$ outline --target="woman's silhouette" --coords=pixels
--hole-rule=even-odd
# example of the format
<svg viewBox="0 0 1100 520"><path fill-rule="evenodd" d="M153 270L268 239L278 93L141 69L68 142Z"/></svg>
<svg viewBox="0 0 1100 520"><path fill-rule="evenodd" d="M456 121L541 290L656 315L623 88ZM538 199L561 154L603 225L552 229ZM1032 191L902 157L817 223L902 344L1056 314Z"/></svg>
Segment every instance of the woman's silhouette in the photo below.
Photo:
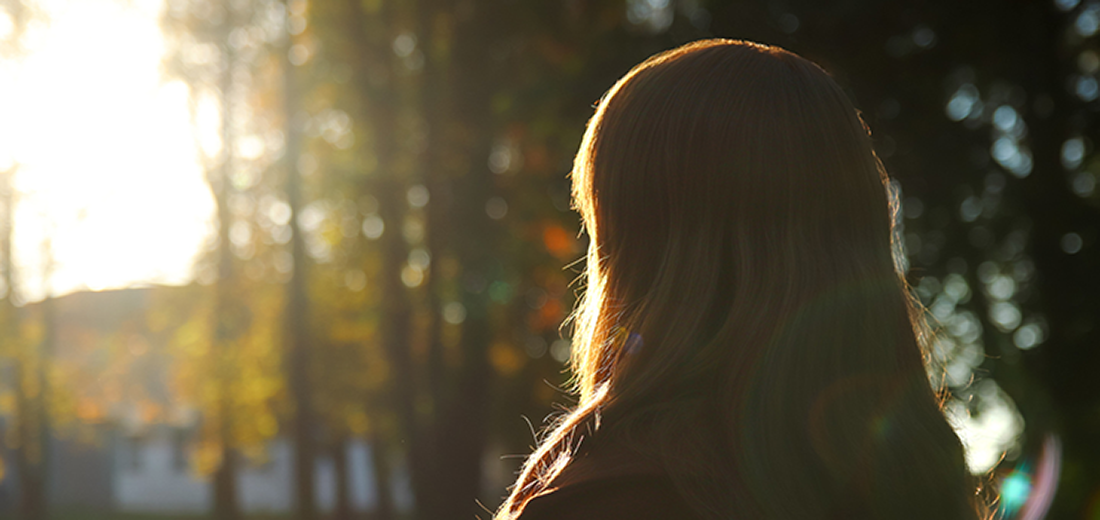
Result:
<svg viewBox="0 0 1100 520"><path fill-rule="evenodd" d="M497 518L544 519L632 518L937 519L977 518L981 515L960 442L943 416L925 371L917 313L893 259L891 206L885 172L872 150L871 136L841 88L817 65L779 48L732 40L705 40L657 55L634 68L607 93L590 122L572 171L574 202L590 238L584 299L576 311L571 365L581 400L574 411L559 418L530 457Z"/></svg>

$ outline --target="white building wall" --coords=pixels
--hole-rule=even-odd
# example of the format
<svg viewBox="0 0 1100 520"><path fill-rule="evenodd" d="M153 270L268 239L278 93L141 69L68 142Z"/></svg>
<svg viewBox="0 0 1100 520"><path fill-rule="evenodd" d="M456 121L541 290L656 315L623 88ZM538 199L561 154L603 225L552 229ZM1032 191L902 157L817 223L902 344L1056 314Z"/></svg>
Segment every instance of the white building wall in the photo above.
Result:
<svg viewBox="0 0 1100 520"><path fill-rule="evenodd" d="M188 468L179 468L173 440L167 435L151 435L138 443L124 439L116 453L114 478L115 504L118 511L149 513L206 513L212 507L212 489L209 478L198 475ZM287 513L293 509L292 448L286 439L276 439L269 444L269 462L259 466L243 463L237 478L239 505L245 513ZM378 502L371 447L363 440L355 439L347 444L349 496L353 510L363 512L372 511ZM333 511L336 500L336 479L334 462L328 455L317 458L315 465L315 493L319 509L324 512ZM396 471L393 480L395 504L400 510L409 510L412 501L407 478L403 471Z"/></svg>
<svg viewBox="0 0 1100 520"><path fill-rule="evenodd" d="M378 503L377 486L373 469L373 453L369 445L362 441L356 440L348 443L348 461L349 485L352 491L350 495L353 508L359 511L372 511Z"/></svg>
<svg viewBox="0 0 1100 520"><path fill-rule="evenodd" d="M202 513L209 510L211 502L211 490L207 481L198 478L190 471L179 471L176 466L174 446L170 438L163 436L154 436L134 445L128 440L122 440L118 449L114 450L116 454L114 478L114 501L118 510L130 512Z"/></svg>
<svg viewBox="0 0 1100 520"><path fill-rule="evenodd" d="M258 466L243 463L237 474L238 502L242 510L249 513L275 513L291 511L292 505L292 452L288 442L282 439L276 439L269 444L268 451L269 460L266 464Z"/></svg>

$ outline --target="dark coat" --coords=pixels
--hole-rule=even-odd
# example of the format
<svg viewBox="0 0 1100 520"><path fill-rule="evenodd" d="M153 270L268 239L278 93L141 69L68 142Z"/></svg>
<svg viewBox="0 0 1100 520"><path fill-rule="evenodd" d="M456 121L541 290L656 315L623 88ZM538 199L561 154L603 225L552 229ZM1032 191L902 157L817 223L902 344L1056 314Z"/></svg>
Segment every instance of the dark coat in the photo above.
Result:
<svg viewBox="0 0 1100 520"><path fill-rule="evenodd" d="M616 519L633 520L696 520L700 518L694 514L686 501L679 495L670 479L661 475L633 474L590 480L549 490L530 500L517 520L612 520Z"/></svg>

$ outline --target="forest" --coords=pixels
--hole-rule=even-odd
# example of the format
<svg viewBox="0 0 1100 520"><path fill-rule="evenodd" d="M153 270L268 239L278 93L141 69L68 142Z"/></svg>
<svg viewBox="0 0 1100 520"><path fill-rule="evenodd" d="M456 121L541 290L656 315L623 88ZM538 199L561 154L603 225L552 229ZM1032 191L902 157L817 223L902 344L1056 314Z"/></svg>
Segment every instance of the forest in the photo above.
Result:
<svg viewBox="0 0 1100 520"><path fill-rule="evenodd" d="M948 396L945 410L967 447L969 468L1000 493L1000 516L1016 518L1044 464L1055 468L1057 486L1047 518L1100 518L1100 378L1100 273L1100 154L1095 153L1100 107L1100 3L1093 0L915 1L829 0L165 0L155 21L163 38L162 81L185 86L192 146L210 195L209 229L185 281L113 289L114 297L31 288L55 272L48 231L32 257L19 250L25 165L0 153L0 429L0 518L70 518L58 498L59 441L109 446L122 430L138 436L160 424L184 433L182 465L209 485L208 510L194 516L230 520L254 516L243 504L239 471L270 461L274 439L289 445L288 519L491 518L547 416L576 402L568 389L569 315L577 299L587 239L570 204L569 171L592 107L620 76L650 55L699 38L724 37L776 44L820 63L848 93L869 126L897 203L898 260L935 333L928 346L930 382ZM0 0L0 61L16 63L32 54L31 29L50 24L49 0ZM354 442L370 444L371 502L356 505L346 453ZM332 460L332 499L319 498L317 457ZM128 314L112 310L128 290L141 292ZM132 214L134 220L157 220L161 214ZM87 175L113 166L91 163Z"/></svg>

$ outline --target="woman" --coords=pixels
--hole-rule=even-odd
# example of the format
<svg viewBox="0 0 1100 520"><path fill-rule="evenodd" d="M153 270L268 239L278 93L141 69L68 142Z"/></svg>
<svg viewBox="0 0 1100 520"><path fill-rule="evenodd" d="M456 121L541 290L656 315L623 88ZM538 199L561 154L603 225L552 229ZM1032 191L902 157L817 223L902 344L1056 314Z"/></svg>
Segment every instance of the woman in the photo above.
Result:
<svg viewBox="0 0 1100 520"><path fill-rule="evenodd" d="M577 311L571 364L581 399L575 410L559 419L528 460L497 519L682 518L867 518L974 519L980 515L960 442L947 423L925 373L914 305L892 259L892 213L884 173L865 126L841 89L817 65L779 48L732 40L706 40L657 55L634 68L607 93L589 124L572 172L574 202L590 238L586 294Z"/></svg>

